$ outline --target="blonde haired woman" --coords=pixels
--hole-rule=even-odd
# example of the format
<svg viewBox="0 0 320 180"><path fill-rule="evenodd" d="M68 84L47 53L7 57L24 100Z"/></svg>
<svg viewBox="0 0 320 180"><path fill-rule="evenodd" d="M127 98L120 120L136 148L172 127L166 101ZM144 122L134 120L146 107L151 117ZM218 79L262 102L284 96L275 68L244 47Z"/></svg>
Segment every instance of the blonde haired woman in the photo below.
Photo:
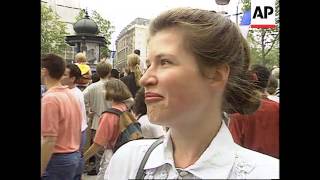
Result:
<svg viewBox="0 0 320 180"><path fill-rule="evenodd" d="M140 59L138 55L136 54L129 54L127 57L127 64L130 70L128 75L120 79L127 85L134 98L137 92L140 87L140 85L139 81L142 75L142 73L139 66L140 64Z"/></svg>

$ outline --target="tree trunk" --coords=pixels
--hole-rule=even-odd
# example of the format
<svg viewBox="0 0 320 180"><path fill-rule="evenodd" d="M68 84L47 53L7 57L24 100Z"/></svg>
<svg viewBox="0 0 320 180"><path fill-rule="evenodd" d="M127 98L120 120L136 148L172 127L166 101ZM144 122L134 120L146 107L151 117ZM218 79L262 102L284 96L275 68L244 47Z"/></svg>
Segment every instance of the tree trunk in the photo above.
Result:
<svg viewBox="0 0 320 180"><path fill-rule="evenodd" d="M261 50L262 55L261 53L262 59L262 65L265 66L266 64L265 55L266 57L265 50L265 36L266 32L263 28L261 31L261 42L262 52Z"/></svg>

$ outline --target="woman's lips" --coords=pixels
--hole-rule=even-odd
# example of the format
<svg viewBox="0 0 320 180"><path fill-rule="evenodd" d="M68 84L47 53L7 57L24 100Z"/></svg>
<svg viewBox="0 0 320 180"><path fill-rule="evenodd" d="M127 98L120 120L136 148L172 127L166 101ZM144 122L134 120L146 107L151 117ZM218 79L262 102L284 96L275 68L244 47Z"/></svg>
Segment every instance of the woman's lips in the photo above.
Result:
<svg viewBox="0 0 320 180"><path fill-rule="evenodd" d="M164 97L162 95L152 92L146 92L145 95L145 101L146 103L150 103L157 102L163 100Z"/></svg>

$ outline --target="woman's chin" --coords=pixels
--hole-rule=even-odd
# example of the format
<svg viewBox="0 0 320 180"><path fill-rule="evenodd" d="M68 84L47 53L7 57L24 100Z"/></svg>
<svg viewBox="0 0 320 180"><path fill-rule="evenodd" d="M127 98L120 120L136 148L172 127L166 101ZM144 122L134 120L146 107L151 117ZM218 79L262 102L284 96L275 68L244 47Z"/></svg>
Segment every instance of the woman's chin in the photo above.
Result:
<svg viewBox="0 0 320 180"><path fill-rule="evenodd" d="M167 119L163 117L158 113L154 112L153 112L148 112L148 118L150 122L150 123L159 125L164 126L166 126L164 125L168 123L166 121Z"/></svg>
<svg viewBox="0 0 320 180"><path fill-rule="evenodd" d="M156 124L159 125L164 126L170 122L168 122L171 118L169 117L170 113L171 112L168 112L166 107L159 105L148 105L147 108L147 115L149 120L152 124Z"/></svg>
<svg viewBox="0 0 320 180"><path fill-rule="evenodd" d="M161 118L157 115L156 115L153 113L148 113L148 118L151 123L154 124L162 125L162 123Z"/></svg>

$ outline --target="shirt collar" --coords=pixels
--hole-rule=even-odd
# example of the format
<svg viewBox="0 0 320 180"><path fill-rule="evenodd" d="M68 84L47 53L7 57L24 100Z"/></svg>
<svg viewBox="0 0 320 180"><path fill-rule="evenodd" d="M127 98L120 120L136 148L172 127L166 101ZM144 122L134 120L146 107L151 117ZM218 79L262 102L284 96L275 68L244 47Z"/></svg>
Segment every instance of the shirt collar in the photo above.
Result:
<svg viewBox="0 0 320 180"><path fill-rule="evenodd" d="M52 87L46 91L46 94L51 92L55 92L67 89L69 89L68 86L58 85L60 86L56 86Z"/></svg>
<svg viewBox="0 0 320 180"><path fill-rule="evenodd" d="M223 122L216 136L214 137L209 146L196 162L192 165L184 169L182 169L191 173L200 178L205 179L219 178L223 177L227 178L229 174L235 160L235 155L236 147L233 140L230 132L224 122ZM154 149L149 158L146 164L144 169L150 169L155 168L161 166L165 164L170 164L175 169L173 158L172 144L169 130L164 138L164 142Z"/></svg>

